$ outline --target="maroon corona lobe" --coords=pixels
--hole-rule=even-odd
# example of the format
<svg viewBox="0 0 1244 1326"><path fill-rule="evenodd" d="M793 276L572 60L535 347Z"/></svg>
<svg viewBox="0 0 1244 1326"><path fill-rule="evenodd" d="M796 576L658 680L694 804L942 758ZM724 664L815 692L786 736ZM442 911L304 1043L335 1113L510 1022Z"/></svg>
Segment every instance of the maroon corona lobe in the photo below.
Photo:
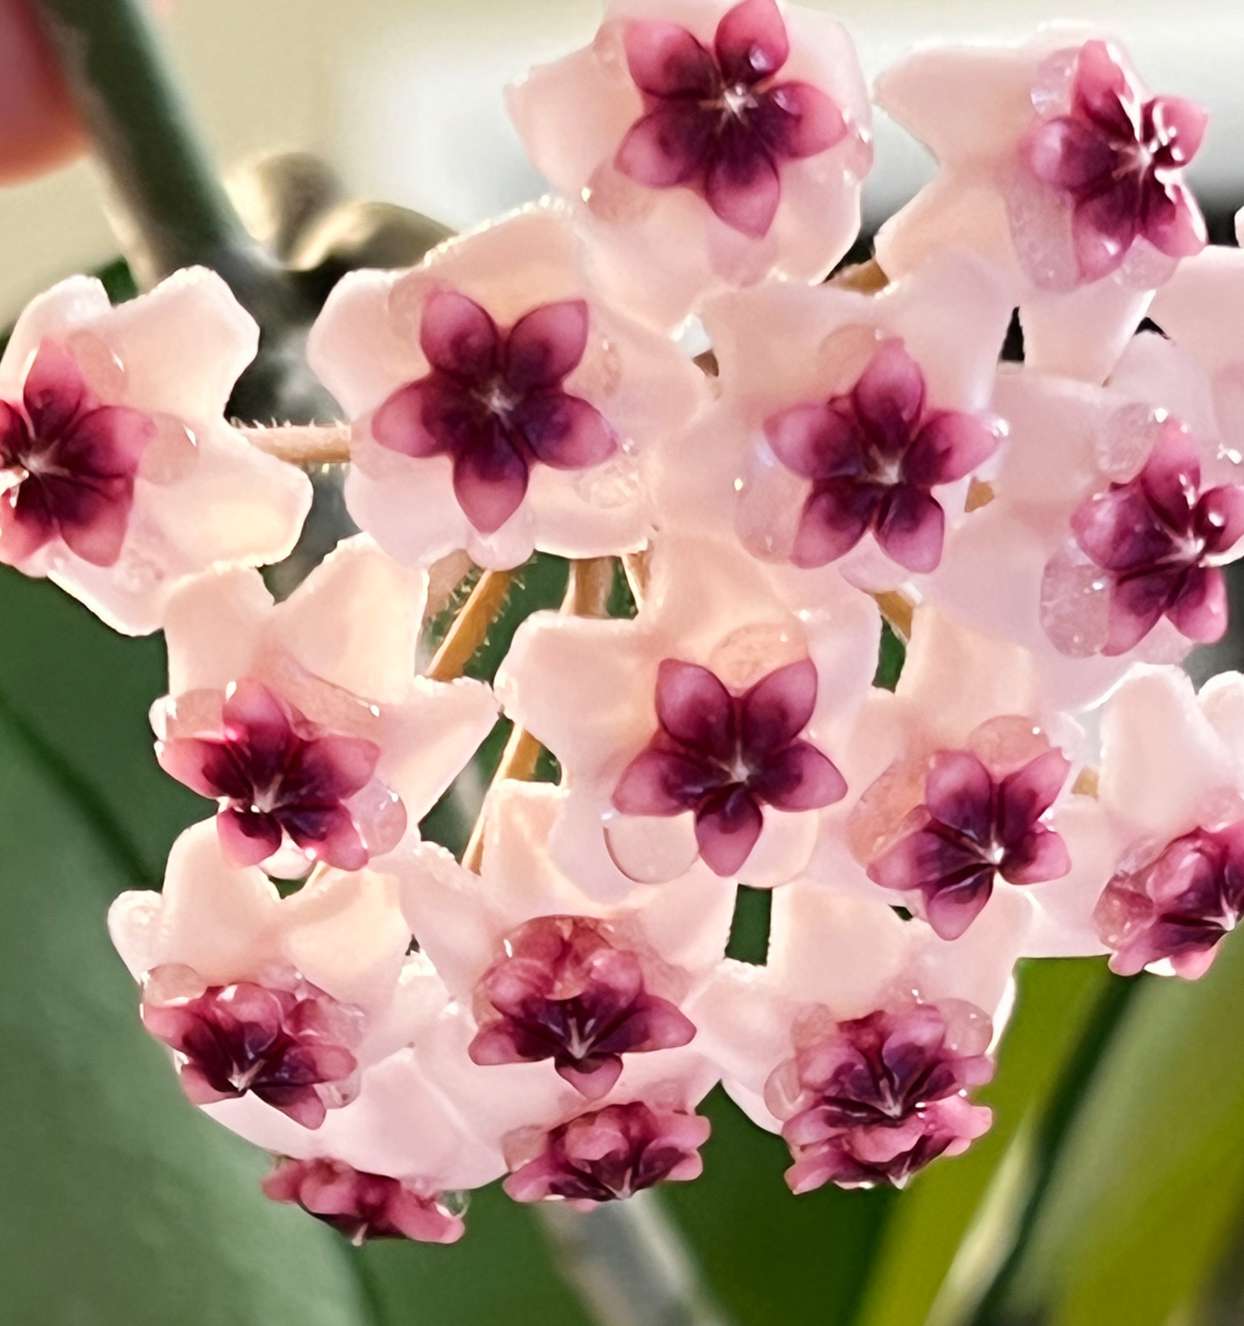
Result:
<svg viewBox="0 0 1244 1326"><path fill-rule="evenodd" d="M841 799L847 787L838 769L821 751L799 736L812 717L817 695L817 674L808 658L773 671L741 695L733 695L711 671L699 665L667 658L659 666L655 698L659 731L625 769L613 792L613 804L620 812L637 815L670 816L693 811L700 855L715 873L729 876L742 868L762 832L765 804L790 812L818 809Z"/></svg>
<svg viewBox="0 0 1244 1326"><path fill-rule="evenodd" d="M799 566L822 566L846 554L871 529L885 554L909 571L930 572L939 564L944 540L945 512L930 490L963 478L979 467L996 450L999 435L987 421L968 413L927 408L924 374L898 338L882 342L852 390L822 402L797 405L773 416L764 423L767 440L782 465L813 483L801 513L791 559Z"/></svg>
<svg viewBox="0 0 1244 1326"><path fill-rule="evenodd" d="M192 1103L203 1105L252 1094L308 1129L319 1128L329 1106L344 1103L358 1065L350 1047L358 1037L359 1018L355 1010L341 1006L320 991L275 989L247 981L231 985L207 987L201 994L159 1002L144 998L141 1017L148 1032L174 1050L181 1086Z"/></svg>
<svg viewBox="0 0 1244 1326"><path fill-rule="evenodd" d="M108 567L118 560L129 523L137 470L143 451L157 430L150 417L125 407L99 404L69 351L53 341L42 342L26 376L21 403L0 402L0 561L17 565L57 539L74 555L95 566Z"/></svg>
<svg viewBox="0 0 1244 1326"><path fill-rule="evenodd" d="M698 1152L709 1136L710 1124L704 1117L679 1111L656 1111L640 1101L610 1106L581 1115L543 1135L539 1152L515 1168L504 1183L505 1192L516 1201L530 1202L553 1198L585 1203L598 1203L625 1198L663 1181L690 1181L700 1176L703 1164Z"/></svg>
<svg viewBox="0 0 1244 1326"><path fill-rule="evenodd" d="M911 1176L941 1154L958 1154L990 1126L990 1110L968 1103L966 1091L991 1080L994 1064L984 1053L974 1053L952 1046L946 1018L936 1005L918 1005L902 1011L880 1011L839 1024L798 1051L771 1076L764 1094L770 1110L784 1122L782 1133L794 1161L785 1178L794 1193L808 1192L830 1182L840 1187L904 1186ZM988 1020L975 1009L981 1051L988 1042Z"/></svg>
<svg viewBox="0 0 1244 1326"><path fill-rule="evenodd" d="M542 917L526 923L505 940L506 955L487 971L477 987L486 1012L468 1053L480 1065L552 1060L557 1072L586 1097L598 1100L612 1088L622 1069L622 1055L683 1046L695 1035L695 1027L673 1003L645 991L643 970L636 954L613 946L597 922L575 917Z"/></svg>
<svg viewBox="0 0 1244 1326"><path fill-rule="evenodd" d="M884 888L919 893L928 923L942 939L955 939L963 933L988 902L998 875L1012 885L1027 885L1057 879L1068 873L1071 864L1063 838L1041 822L1066 780L1070 765L1060 751L1052 749L999 778L972 751L943 751L933 756L925 782L925 800L905 818L897 839L868 865L868 877Z"/></svg>
<svg viewBox="0 0 1244 1326"><path fill-rule="evenodd" d="M308 856L344 870L361 869L370 858L369 846L348 801L372 782L380 752L375 743L360 738L324 733L258 681L244 680L235 685L224 704L222 730L218 735L174 738L157 744L158 760L165 771L195 791L222 803L217 822L223 848L230 860L239 865L258 864L278 851L286 834Z"/></svg>
<svg viewBox="0 0 1244 1326"><path fill-rule="evenodd" d="M1221 564L1232 559L1233 547L1244 535L1244 487L1230 484L1201 490L1201 469L1196 447L1181 425L1170 419L1139 476L1126 483L1117 483L1085 500L1073 513L1071 526L1080 549L1111 578L1108 637L1103 652L1114 656L1135 647L1165 615L1185 637L1201 643L1219 640L1227 626L1227 596Z"/></svg>
<svg viewBox="0 0 1244 1326"><path fill-rule="evenodd" d="M590 403L564 390L563 381L580 363L587 345L590 310L582 298L541 305L525 313L509 330L500 329L486 309L459 292L447 289L432 294L423 305L419 341L431 369L425 377L397 389L375 412L370 430L380 445L414 458L444 455L452 460L454 493L462 510L478 532L491 535L512 516L525 497L531 465L540 463L559 469L578 470L598 465L613 453L618 442L609 424Z"/></svg>
<svg viewBox="0 0 1244 1326"><path fill-rule="evenodd" d="M1180 98L1162 97L1142 100L1125 68L1105 41L1088 41L1077 54L1069 113L1040 122L1028 135L1021 151L1033 175L1066 196L1072 207L1072 232L1078 266L1083 280L1094 281L1118 269L1137 240L1142 238L1171 259L1197 254L1206 244L1205 222L1194 199L1182 182L1182 172L1200 148L1208 115L1201 107Z"/></svg>
<svg viewBox="0 0 1244 1326"><path fill-rule="evenodd" d="M1100 935L1113 952L1109 966L1121 975L1134 975L1150 964L1167 961L1177 974L1191 980L1203 975L1215 959L1221 940L1237 926L1244 911L1244 821L1219 830L1195 829L1168 844L1141 864L1117 871L1107 885L1094 913Z"/></svg>
<svg viewBox="0 0 1244 1326"><path fill-rule="evenodd" d="M841 111L825 93L803 81L775 81L790 54L786 28L774 0L744 0L721 17L711 53L686 29L664 21L632 21L626 29L625 47L629 71L644 100L645 113L629 130L615 155L616 168L639 183L654 188L685 187L697 192L724 223L747 236L762 237L769 231L781 199L781 169L783 162L816 156L840 143L849 131Z"/></svg>
<svg viewBox="0 0 1244 1326"><path fill-rule="evenodd" d="M449 1209L442 1194L423 1194L394 1178L357 1170L341 1161L325 1159L301 1160L279 1159L274 1169L262 1181L263 1192L272 1200L299 1205L310 1214L334 1227L357 1245L374 1238L403 1238L421 1242L449 1244L458 1241L466 1230L462 1218Z"/></svg>

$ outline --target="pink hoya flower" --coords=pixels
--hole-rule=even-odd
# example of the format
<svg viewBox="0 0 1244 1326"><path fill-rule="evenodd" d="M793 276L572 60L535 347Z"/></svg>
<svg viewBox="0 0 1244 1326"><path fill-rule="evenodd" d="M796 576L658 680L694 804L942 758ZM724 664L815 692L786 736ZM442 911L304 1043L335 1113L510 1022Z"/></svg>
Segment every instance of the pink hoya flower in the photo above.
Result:
<svg viewBox="0 0 1244 1326"><path fill-rule="evenodd" d="M169 597L184 578L220 562L258 565L279 560L291 552L311 501L310 483L297 469L256 451L222 417L234 382L254 355L259 331L219 277L203 268L176 273L146 295L112 309L100 282L80 276L64 281L31 303L20 317L0 364L0 559L31 576L48 576L115 628L129 634L144 634L160 627Z"/></svg>
<svg viewBox="0 0 1244 1326"><path fill-rule="evenodd" d="M997 912L969 935L949 945L919 926L904 922L878 898L838 896L809 875L774 895L768 959L763 967L727 960L693 1008L708 1053L720 1064L727 1092L757 1124L784 1137L793 1155L786 1182L798 1194L831 1182L843 1187L904 1186L912 1174L940 1155L958 1155L990 1126L990 1110L971 1103L968 1093L992 1077L991 1038L1000 1031L1010 1000L1010 975L1018 950L1010 920Z"/></svg>
<svg viewBox="0 0 1244 1326"><path fill-rule="evenodd" d="M427 573L402 569L381 553L365 535L343 542L286 601L276 605L256 572L238 569L210 574L188 583L169 603L166 625L171 692L152 708L158 756L164 770L220 805L217 823L224 851L235 864L267 863L272 872L299 875L318 860L350 871L393 849L430 809L467 762L496 719L496 704L486 684L467 680L438 684L413 673L427 587Z"/></svg>
<svg viewBox="0 0 1244 1326"><path fill-rule="evenodd" d="M514 1152L514 1169L503 1185L507 1194L518 1202L558 1199L586 1207L627 1197L661 1182L684 1182L699 1178L704 1166L698 1150L707 1141L712 1127L705 1117L680 1111L655 1111L642 1101L608 1106L579 1116L549 1132L539 1150L529 1157L522 1147Z"/></svg>
<svg viewBox="0 0 1244 1326"><path fill-rule="evenodd" d="M424 1194L391 1177L361 1172L339 1161L282 1159L263 1181L263 1192L275 1201L297 1204L310 1214L333 1226L357 1245L374 1238L405 1238L420 1242L453 1243L462 1237L466 1225L440 1194Z"/></svg>
<svg viewBox="0 0 1244 1326"><path fill-rule="evenodd" d="M1041 661L1023 648L969 631L927 604L916 608L903 672L894 693L874 691L842 747L845 773L860 791L850 803L828 815L808 872L837 892L856 897L880 896L877 886L893 891L887 901L904 905L944 939L954 939L991 916L1005 919L1017 950L1031 957L1099 952L1099 941L1089 915L1103 876L1112 868L1112 839L1098 803L1074 790L1089 740L1078 724L1054 706Z"/></svg>
<svg viewBox="0 0 1244 1326"><path fill-rule="evenodd" d="M406 914L419 940L453 995L474 1012L475 1028L466 1051L471 1063L482 1066L541 1065L539 1073L496 1073L497 1089L514 1092L521 1081L542 1082L551 1088L559 1077L585 1100L597 1101L609 1094L638 1055L678 1064L696 1029L681 1007L724 953L733 910L734 889L699 867L674 888L646 893L635 901L604 904L557 868L546 853L549 834L566 798L558 788L514 785L502 787L489 802L490 827L480 875L465 870L431 844L419 849L425 867L413 877L405 896ZM478 1089L489 1091L485 1074Z"/></svg>
<svg viewBox="0 0 1244 1326"><path fill-rule="evenodd" d="M816 840L821 810L844 796L845 785L834 764L835 738L867 691L877 657L879 622L873 603L842 590L817 612L796 616L760 565L729 545L665 535L658 547L650 588L636 621L593 621L540 613L522 625L495 682L506 712L548 746L561 762L569 792L564 818L553 837L552 854L587 888L612 897L638 881L664 882L684 873L698 856L716 874L761 886L780 883L803 868Z"/></svg>
<svg viewBox="0 0 1244 1326"><path fill-rule="evenodd" d="M988 902L997 878L1022 887L1060 878L1070 873L1071 861L1065 840L1043 821L1067 781L1069 762L1058 749L1048 749L1014 767L1014 761L986 763L974 750L940 750L930 758L923 788L923 799L902 824L897 837L868 867L868 876L883 887L920 895L922 912L941 938L957 939Z"/></svg>
<svg viewBox="0 0 1244 1326"><path fill-rule="evenodd" d="M114 904L108 920L115 945L143 988L142 1015L148 1031L171 1048L183 1088L194 1103L206 1106L250 1096L305 1129L319 1128L328 1110L342 1105L357 1093L359 1070L405 1040L411 1011L401 986L409 933L403 921L396 879L380 874L350 875L328 872L283 901L261 870L231 865L222 855L212 826L202 823L185 832L172 849L163 893L124 893Z"/></svg>
<svg viewBox="0 0 1244 1326"><path fill-rule="evenodd" d="M1073 709L1097 699L1119 680L1132 660L1176 661L1196 642L1217 638L1226 620L1218 567L1238 555L1240 467L1206 402L1205 374L1191 356L1157 335L1146 333L1134 339L1105 389L1027 370L1004 370L998 377L995 405L1010 426L1011 440L991 486L992 499L949 538L942 565L928 584L928 595L950 613L975 628L1024 644L1042 659L1052 695Z"/></svg>
<svg viewBox="0 0 1244 1326"><path fill-rule="evenodd" d="M1108 573L1111 582L1108 636L1102 652L1113 655L1125 652L1147 635L1163 615L1191 641L1212 642L1221 638L1227 626L1226 586L1219 564L1229 559L1244 534L1244 486L1235 483L1203 487L1197 447L1187 432L1168 423L1138 475L1129 481L1111 483L1110 487L1085 499L1072 515L1072 529L1079 547L1097 567Z"/></svg>
<svg viewBox="0 0 1244 1326"><path fill-rule="evenodd" d="M345 492L352 515L390 553L405 563L422 565L462 548L480 565L508 568L526 560L535 548L580 558L642 547L652 524L642 471L649 448L685 427L706 394L703 376L671 342L632 321L601 293L585 268L585 254L564 207L539 204L433 250L418 267L402 273L353 272L337 286L309 336L310 363L353 421L351 471Z"/></svg>
<svg viewBox="0 0 1244 1326"><path fill-rule="evenodd" d="M756 557L795 568L786 578L814 607L825 579L842 575L871 589L889 589L939 564L945 532L963 520L966 495L973 477L987 477L1005 429L990 409L996 363L1011 311L1004 292L986 267L964 254L942 254L875 297L822 285L813 289L777 284L712 300L703 316L719 362L719 400L679 442L658 453L655 485L658 505L668 520L741 542ZM945 335L946 317L956 318L957 335ZM793 342L809 347L808 354L789 354Z"/></svg>
<svg viewBox="0 0 1244 1326"><path fill-rule="evenodd" d="M375 867L353 874L327 870L283 900L259 868L230 866L210 825L200 823L174 843L163 893L126 893L113 904L108 921L113 940L131 972L143 983L144 1021L155 1019L160 1035L183 1013L206 1015L192 1038L170 1039L183 1082L210 1117L255 1145L303 1164L269 1181L268 1192L278 1200L296 1200L317 1216L339 1216L350 1234L381 1233L385 1220L411 1237L448 1242L456 1227L447 1223L446 1194L490 1182L506 1171L501 1151L468 1126L466 1103L450 1104L413 1049L451 1008L448 993L425 955L409 952L412 937L400 903L413 858L404 853L390 854L383 872ZM228 1091L200 1092L201 1069L222 1062L231 1080ZM347 1049L355 1062L345 1077L341 1049ZM413 1203L382 1181L395 1179ZM281 1010L275 1036L273 1004Z"/></svg>
<svg viewBox="0 0 1244 1326"><path fill-rule="evenodd" d="M847 250L859 227L859 182L871 165L868 100L853 48L844 31L826 16L766 0L685 0L654 6L644 0L609 0L603 25L589 47L535 71L509 91L509 110L533 162L563 196L575 200L605 283L638 312L664 326L674 326L712 289L752 284L774 274L817 282Z"/></svg>
<svg viewBox="0 0 1244 1326"><path fill-rule="evenodd" d="M673 1148L693 1152L708 1130L693 1110L719 1078L715 1067L698 1051L695 1023L682 1011L723 957L733 910L734 888L699 867L669 889L649 892L636 901L602 902L590 896L584 875L567 876L548 855L550 833L567 800L560 788L511 784L497 789L490 799L481 872L477 877L430 843L413 850L417 868L404 889L405 912L421 947L445 981L453 1000L417 1040L413 1058L426 1079L457 1109L485 1154L503 1154L510 1194L523 1201L561 1195L592 1201L621 1196L667 1178L690 1178L698 1171L692 1154L660 1161ZM629 1163L634 1173L629 1185L620 1181Z"/></svg>
<svg viewBox="0 0 1244 1326"><path fill-rule="evenodd" d="M938 159L940 173L878 233L877 258L890 276L900 275L944 243L966 244L1005 270L1024 325L1026 359L1034 366L1100 381L1107 374L1154 296L1181 260L1200 252L1206 241L1203 218L1183 179L1183 168L1198 152L1207 117L1203 109L1182 98L1150 95L1119 45L1082 29L1051 26L1021 46L940 48L917 52L884 73L875 90L879 105L928 146Z"/></svg>
<svg viewBox="0 0 1244 1326"><path fill-rule="evenodd" d="M1244 680L1238 672L1213 677L1197 695L1189 678L1176 668L1138 668L1110 698L1103 712L1099 797L1114 833L1114 850L1094 915L1100 938L1111 953L1110 966L1126 976L1144 969L1196 979L1209 968L1224 937L1237 925L1244 911L1244 788L1240 759L1244 746Z"/></svg>
<svg viewBox="0 0 1244 1326"><path fill-rule="evenodd" d="M613 791L613 805L624 814L663 816L694 811L697 844L705 863L720 876L741 871L764 826L764 805L791 812L820 809L843 798L847 785L830 759L801 735L815 710L818 683L815 665L807 658L783 666L753 682L742 694L732 694L715 674L703 666L666 658L658 666L654 701L659 728L645 749L628 764Z"/></svg>

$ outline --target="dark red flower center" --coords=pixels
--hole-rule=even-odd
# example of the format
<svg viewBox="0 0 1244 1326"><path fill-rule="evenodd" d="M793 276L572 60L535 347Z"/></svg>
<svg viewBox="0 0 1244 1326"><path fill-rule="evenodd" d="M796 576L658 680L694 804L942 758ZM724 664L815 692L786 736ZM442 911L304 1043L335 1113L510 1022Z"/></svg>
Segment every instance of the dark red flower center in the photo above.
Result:
<svg viewBox="0 0 1244 1326"><path fill-rule="evenodd" d="M628 25L625 42L629 71L644 100L645 113L629 130L616 153L616 168L638 182L653 188L686 187L700 194L723 223L749 236L762 237L769 231L781 199L781 164L817 155L840 143L849 131L841 111L825 93L804 81L774 81L790 55L786 28L774 0L744 0L722 16L711 53L687 29L661 21L634 21Z"/></svg>
<svg viewBox="0 0 1244 1326"><path fill-rule="evenodd" d="M1128 483L1112 483L1109 488L1086 499L1073 514L1070 525L1081 550L1111 578L1109 624L1104 653L1115 656L1136 646L1165 615L1182 634L1198 643L1219 640L1227 626L1226 588L1220 566L1233 558L1235 546L1244 535L1244 485L1223 485L1202 490L1200 461L1195 443L1178 422L1168 420L1142 471Z"/></svg>
<svg viewBox="0 0 1244 1326"><path fill-rule="evenodd" d="M480 1018L481 1026L469 1049L472 1060L481 1064L552 1060L558 1073L589 1098L598 1099L610 1090L622 1071L622 1055L685 1045L694 1037L695 1027L672 1002L646 992L642 966L636 954L615 946L597 922L571 917L542 917L526 923L506 939L506 954L482 976L478 990L487 1011Z"/></svg>
<svg viewBox="0 0 1244 1326"><path fill-rule="evenodd" d="M927 921L942 939L954 939L963 933L988 902L998 875L1011 884L1028 885L1063 877L1071 867L1064 839L1042 822L1068 777L1069 763L1059 750L1052 749L1000 777L995 775L972 751L942 751L933 757L925 783L925 801L909 814L896 837L868 866L869 878L884 887L919 894Z"/></svg>
<svg viewBox="0 0 1244 1326"><path fill-rule="evenodd" d="M946 1018L936 1005L917 1005L900 1012L878 1011L861 1018L837 1023L828 1035L820 1035L774 1072L766 1088L766 1102L784 1124L782 1131L795 1163L786 1177L797 1193L831 1182L843 1187L872 1186L880 1182L901 1188L912 1174L949 1149L963 1147L987 1125L989 1115L966 1103L966 1091L991 1079L994 1065L983 1052L967 1051L952 1045ZM985 1016L974 1009L981 1051L988 1039Z"/></svg>
<svg viewBox="0 0 1244 1326"><path fill-rule="evenodd" d="M588 342L589 310L585 300L575 299L537 306L504 331L482 306L457 291L446 289L433 294L424 302L419 339L431 371L425 376L396 390L374 413L370 430L380 445L415 458L445 455L452 461L455 497L473 526L484 535L494 533L516 511L525 496L531 466L538 463L561 469L580 470L598 465L616 451L617 440L607 421L589 402L564 390L564 379L581 363Z"/></svg>
<svg viewBox="0 0 1244 1326"><path fill-rule="evenodd" d="M694 812L697 842L703 859L717 874L730 875L742 867L761 833L766 803L786 812L818 809L839 800L847 789L840 772L822 752L799 735L811 720L817 697L817 671L809 659L784 666L762 678L741 695L733 695L707 667L666 658L658 670L655 704L659 728L644 750L630 762L613 791L613 806L626 814L664 816Z"/></svg>
<svg viewBox="0 0 1244 1326"><path fill-rule="evenodd" d="M118 560L128 527L137 470L143 451L157 431L151 418L127 407L99 404L71 354L57 342L43 341L28 371L20 404L0 401L0 560L17 565L53 541L60 540L71 553L96 566L111 566Z"/></svg>
<svg viewBox="0 0 1244 1326"><path fill-rule="evenodd" d="M321 1087L346 1082L358 1068L353 1052L341 1041L351 1039L357 1028L351 1015L321 992L301 994L242 981L234 985L210 987L195 997L162 1002L143 1001L142 1017L148 1031L175 1051L181 1084L190 1100L202 1105L252 1094L309 1129L319 1127L326 1115L327 1101Z"/></svg>

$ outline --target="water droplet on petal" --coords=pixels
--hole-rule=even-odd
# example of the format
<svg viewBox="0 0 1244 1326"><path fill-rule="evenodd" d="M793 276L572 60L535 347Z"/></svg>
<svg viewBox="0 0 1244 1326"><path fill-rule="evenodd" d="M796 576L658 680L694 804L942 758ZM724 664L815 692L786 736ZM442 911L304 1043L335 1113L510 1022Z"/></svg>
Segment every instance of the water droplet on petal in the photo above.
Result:
<svg viewBox="0 0 1244 1326"><path fill-rule="evenodd" d="M732 691L744 690L769 673L808 656L805 633L797 622L752 623L732 631L720 641L710 654L706 666Z"/></svg>
<svg viewBox="0 0 1244 1326"><path fill-rule="evenodd" d="M655 884L664 883L685 873L698 857L698 845L695 839L693 817L689 814L668 818L626 815L610 810L603 817L605 843L611 859L623 874L638 883Z"/></svg>
<svg viewBox="0 0 1244 1326"><path fill-rule="evenodd" d="M127 387L127 374L123 361L99 335L89 330L80 329L67 334L65 344L94 393L104 403L118 403L124 401Z"/></svg>
<svg viewBox="0 0 1244 1326"><path fill-rule="evenodd" d="M1138 474L1161 436L1168 419L1167 412L1139 403L1132 403L1112 412L1103 422L1094 439L1094 450L1097 463L1103 473L1115 482L1127 482Z"/></svg>
<svg viewBox="0 0 1244 1326"><path fill-rule="evenodd" d="M199 456L197 435L184 422L171 415L160 413L149 416L157 431L143 452L138 471L140 477L150 483L163 485L180 481L188 477L195 467Z"/></svg>
<svg viewBox="0 0 1244 1326"><path fill-rule="evenodd" d="M1066 114L1071 105L1075 68L1079 52L1077 48L1065 48L1050 55L1039 65L1030 92L1031 103L1041 119Z"/></svg>
<svg viewBox="0 0 1244 1326"><path fill-rule="evenodd" d="M600 220L612 224L633 224L647 217L656 205L660 191L639 185L607 163L597 169L589 180L585 193L585 202L591 214Z"/></svg>
<svg viewBox="0 0 1244 1326"><path fill-rule="evenodd" d="M579 472L574 479L574 489L582 500L597 509L612 510L633 504L639 500L642 485L637 457L623 450L601 464Z"/></svg>
<svg viewBox="0 0 1244 1326"><path fill-rule="evenodd" d="M1020 716L1000 716L978 726L969 736L967 745L989 768L996 777L1004 776L1046 753L1050 748L1050 743L1045 734L1028 719Z"/></svg>
<svg viewBox="0 0 1244 1326"><path fill-rule="evenodd" d="M1108 578L1072 542L1048 561L1043 574L1040 595L1040 620L1052 644L1061 652L1072 657L1087 657L1101 652L1107 640L1109 620L1110 586Z"/></svg>
<svg viewBox="0 0 1244 1326"><path fill-rule="evenodd" d="M737 499L735 514L735 528L743 545L756 556L771 561L788 561L794 547L802 511L810 489L809 482L781 464L763 437L759 437L747 453L744 474L736 481Z"/></svg>

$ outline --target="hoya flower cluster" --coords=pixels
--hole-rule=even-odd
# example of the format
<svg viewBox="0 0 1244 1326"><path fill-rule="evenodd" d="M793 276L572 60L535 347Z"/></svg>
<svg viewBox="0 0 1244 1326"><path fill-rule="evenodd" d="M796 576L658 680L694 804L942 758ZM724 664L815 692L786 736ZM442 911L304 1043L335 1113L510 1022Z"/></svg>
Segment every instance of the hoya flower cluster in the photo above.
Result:
<svg viewBox="0 0 1244 1326"><path fill-rule="evenodd" d="M591 44L511 88L508 105L529 152L559 194L439 247L415 269L343 278L309 336L309 360L351 427L346 499L360 530L277 604L255 568L289 552L309 505L309 482L225 422L229 389L255 349L256 329L213 274L189 270L116 310L89 280L65 281L24 312L0 368L0 559L58 583L122 631L165 630L170 684L152 711L159 763L215 810L174 844L163 891L124 894L111 911L111 932L190 1100L278 1159L265 1189L348 1232L450 1242L464 1231L460 1193L500 1179L516 1201L602 1202L718 1164L699 1105L716 1084L789 1147L791 1190L903 1183L934 1158L959 1154L991 1124L976 1092L991 1079L1018 958L1106 954L1115 971L1201 976L1244 910L1244 677L1224 674L1196 693L1178 662L1227 627L1223 571L1244 537L1244 257L1205 245L1205 225L1182 177L1207 119L1192 102L1149 92L1118 43L1098 31L1050 28L1022 47L924 50L882 76L874 99L934 151L939 173L878 235L876 293L826 278L858 235L860 183L871 166L870 101L848 36L829 17L766 0L612 0ZM494 683L415 675L432 564L455 552L503 573L536 551L625 564L638 607L633 617L541 611L522 624ZM484 801L481 843L461 864L418 830L502 713L557 758L560 784L499 781ZM774 890L767 962L725 957L739 885ZM874 684L885 615L908 644L896 690ZM1023 364L998 362L1014 309L1026 338Z"/></svg>

